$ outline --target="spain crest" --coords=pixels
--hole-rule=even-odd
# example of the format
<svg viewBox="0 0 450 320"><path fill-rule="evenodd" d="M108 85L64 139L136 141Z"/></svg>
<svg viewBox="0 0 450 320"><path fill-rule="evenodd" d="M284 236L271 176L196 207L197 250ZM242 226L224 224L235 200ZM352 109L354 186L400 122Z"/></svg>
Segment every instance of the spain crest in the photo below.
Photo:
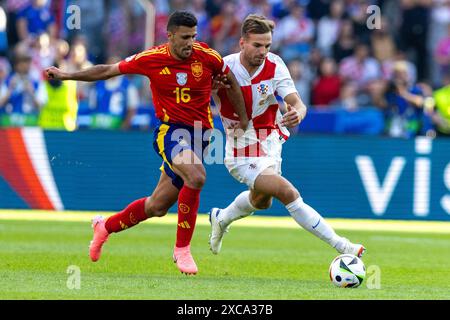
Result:
<svg viewBox="0 0 450 320"><path fill-rule="evenodd" d="M196 63L192 63L191 66L192 73L195 78L197 78L201 77L203 73L203 69L202 64L201 62L194 62Z"/></svg>

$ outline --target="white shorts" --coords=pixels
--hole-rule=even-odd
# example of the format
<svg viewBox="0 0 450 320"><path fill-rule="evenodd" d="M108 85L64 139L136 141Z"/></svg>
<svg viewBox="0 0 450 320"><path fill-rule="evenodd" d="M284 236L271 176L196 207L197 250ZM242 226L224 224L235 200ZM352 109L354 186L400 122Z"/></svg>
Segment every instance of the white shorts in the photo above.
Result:
<svg viewBox="0 0 450 320"><path fill-rule="evenodd" d="M250 189L254 189L254 184L257 178L265 169L272 167L278 175L281 175L281 165L282 159L273 157L250 157L248 158L243 158L225 159L225 165L232 176L238 181L247 185Z"/></svg>
<svg viewBox="0 0 450 320"><path fill-rule="evenodd" d="M278 175L281 175L282 151L282 145L283 143L280 139L280 135L275 131L261 143L267 156L257 157L236 157L230 156L234 153L230 149L229 145L226 146L227 151L224 163L231 175L238 181L247 185L250 189L254 189L254 184L257 178L262 172L268 168L273 168Z"/></svg>

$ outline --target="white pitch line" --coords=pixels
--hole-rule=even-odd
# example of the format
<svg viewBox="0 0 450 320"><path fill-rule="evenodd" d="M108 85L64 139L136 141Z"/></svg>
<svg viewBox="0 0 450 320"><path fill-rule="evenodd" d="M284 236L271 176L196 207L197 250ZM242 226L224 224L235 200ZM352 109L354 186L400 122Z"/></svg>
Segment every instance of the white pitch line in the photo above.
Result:
<svg viewBox="0 0 450 320"><path fill-rule="evenodd" d="M341 230L366 231L383 231L404 232L427 233L437 233L450 234L450 222L422 221L388 220L338 219L330 218L326 219L334 229ZM44 221L62 221L89 222L95 215L102 215L106 217L114 213L108 212L88 212L66 211L61 212L45 211L17 210L0 210L0 220ZM292 218L288 217L251 216L233 223L233 227L252 227L299 228L299 227ZM177 214L170 214L162 218L147 219L144 223L159 224L177 224ZM197 225L209 225L208 216L204 214L199 214L197 221Z"/></svg>

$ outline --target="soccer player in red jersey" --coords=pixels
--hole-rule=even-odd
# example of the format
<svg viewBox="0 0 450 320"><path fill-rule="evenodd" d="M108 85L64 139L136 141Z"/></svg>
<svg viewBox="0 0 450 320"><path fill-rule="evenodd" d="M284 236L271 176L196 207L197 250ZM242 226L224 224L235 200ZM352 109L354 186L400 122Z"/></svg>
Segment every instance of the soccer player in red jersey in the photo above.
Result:
<svg viewBox="0 0 450 320"><path fill-rule="evenodd" d="M210 107L212 80L222 77L231 83L228 93L240 120L239 127L245 131L248 123L243 97L238 83L218 53L203 43L195 41L198 20L190 12L174 12L169 18L167 27L168 35L168 42L130 57L116 64L108 65L99 65L74 73L66 73L54 67L47 69L48 77L64 80L95 81L107 79L123 74L138 74L147 76L150 80L153 99L157 117L161 120L161 124L154 134L154 148L163 160L162 171L159 182L151 196L134 201L123 210L105 220L101 217L95 217L92 222L94 236L90 246L90 256L92 261L97 261L100 257L102 247L110 234L130 228L149 218L164 216L172 205L178 200L178 226L173 257L180 271L187 274L196 274L198 270L190 251L190 244L194 231L199 203L200 192L205 182L206 174L202 161L202 155L208 144L204 136L213 125ZM201 134L194 135L194 126Z"/></svg>

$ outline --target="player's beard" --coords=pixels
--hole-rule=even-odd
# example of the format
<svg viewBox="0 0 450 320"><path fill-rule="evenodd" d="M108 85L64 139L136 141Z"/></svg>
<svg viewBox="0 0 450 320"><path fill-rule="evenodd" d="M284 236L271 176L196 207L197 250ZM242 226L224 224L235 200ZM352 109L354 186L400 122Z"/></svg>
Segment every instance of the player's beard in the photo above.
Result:
<svg viewBox="0 0 450 320"><path fill-rule="evenodd" d="M187 58L191 56L192 52L192 47L190 48L184 48L181 50L182 56L183 58Z"/></svg>
<svg viewBox="0 0 450 320"><path fill-rule="evenodd" d="M185 47L187 48L179 48L174 50L174 53L178 59L182 59L183 60L189 58L192 54L192 48L193 47L189 48Z"/></svg>
<svg viewBox="0 0 450 320"><path fill-rule="evenodd" d="M255 57L255 58L251 60L251 65L255 67L259 67L260 66L264 63L265 59L265 57Z"/></svg>

